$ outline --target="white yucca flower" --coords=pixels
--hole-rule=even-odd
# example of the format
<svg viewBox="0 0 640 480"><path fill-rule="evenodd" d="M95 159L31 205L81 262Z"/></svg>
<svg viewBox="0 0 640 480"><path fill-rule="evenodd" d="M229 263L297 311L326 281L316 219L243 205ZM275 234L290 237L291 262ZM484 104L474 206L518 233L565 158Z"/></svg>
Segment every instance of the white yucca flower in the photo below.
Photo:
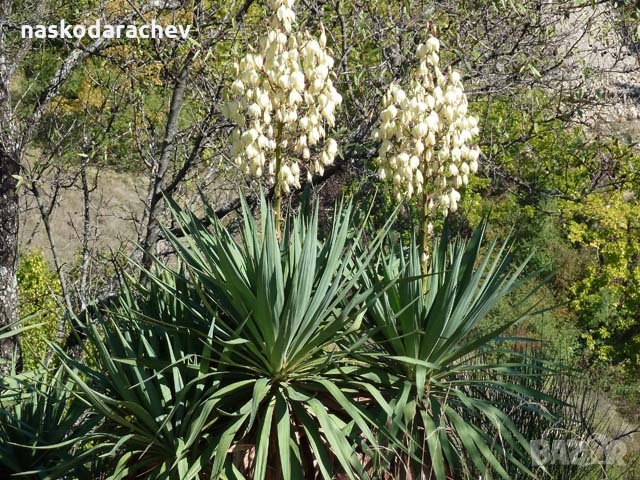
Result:
<svg viewBox="0 0 640 480"><path fill-rule="evenodd" d="M276 200L281 193L288 193L291 188L300 186L300 174L306 171L308 176L323 173L326 166L332 164L338 152L337 143L332 138L325 142L328 128L334 127L336 109L343 99L334 87L332 71L334 61L326 46L326 37L323 27L319 38L315 38L307 31L294 31L296 16L293 8L295 0L269 0L268 5L272 12L269 21L269 30L260 38L259 54L249 53L234 65L235 78L227 92L223 114L236 125L230 137L230 153L236 163L245 173L256 177L267 176L269 181L276 184Z"/></svg>
<svg viewBox="0 0 640 480"><path fill-rule="evenodd" d="M472 142L479 132L477 118L467 114L468 104L459 73L453 70L443 74L439 66L440 41L432 35L426 43L418 46L416 52L420 63L412 73L409 83L404 88L395 82L390 85L384 97L375 136L381 141L377 161L379 178L392 179L394 192L398 200L422 194L426 212L440 210L444 215L457 210L460 199L459 189L468 183L469 175L477 171L480 149Z"/></svg>

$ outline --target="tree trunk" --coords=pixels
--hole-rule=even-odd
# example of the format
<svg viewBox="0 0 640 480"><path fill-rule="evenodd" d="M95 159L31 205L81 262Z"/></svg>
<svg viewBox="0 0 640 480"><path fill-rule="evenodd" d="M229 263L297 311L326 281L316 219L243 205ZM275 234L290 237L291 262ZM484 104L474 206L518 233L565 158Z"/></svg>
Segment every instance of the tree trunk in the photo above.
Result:
<svg viewBox="0 0 640 480"><path fill-rule="evenodd" d="M13 125L11 117L11 109L9 93L9 79L11 70L16 68L8 59L5 38L5 29L3 25L0 29L0 334L4 333L5 328L18 320L18 297L16 272L18 232L18 207L17 180L13 175L18 175L20 170L16 149L11 141L15 139ZM12 367L2 360L10 360L15 354L17 361L17 369L21 367L21 356L20 345L18 335L0 340L0 375L7 373ZM12 0L0 0L0 20L8 19L12 9Z"/></svg>
<svg viewBox="0 0 640 480"><path fill-rule="evenodd" d="M0 143L0 328L7 326L18 320L18 298L16 273L18 232L18 206L17 179L12 176L19 174L19 165L14 155L3 148ZM17 335L0 340L0 372L6 373L8 369L2 360L11 359L13 355L17 355L18 367L20 363L20 345Z"/></svg>

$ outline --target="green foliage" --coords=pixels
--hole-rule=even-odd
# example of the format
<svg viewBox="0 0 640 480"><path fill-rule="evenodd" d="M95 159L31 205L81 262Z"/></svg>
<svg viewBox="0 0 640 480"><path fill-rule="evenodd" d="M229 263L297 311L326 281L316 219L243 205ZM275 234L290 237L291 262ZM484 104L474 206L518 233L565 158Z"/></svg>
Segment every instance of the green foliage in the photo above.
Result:
<svg viewBox="0 0 640 480"><path fill-rule="evenodd" d="M128 282L115 309L87 327L89 359L80 361L61 352L70 381L60 372L3 378L0 418L0 465L12 472L39 469L33 478L60 478L63 473L45 473L51 466L69 466L74 454L86 469L116 478L300 478L321 477L382 478L405 463L415 471L425 470L442 479L452 469L459 477L501 473L517 478L527 476L522 439L542 438L592 422L539 394L543 392L574 404L584 401L576 392L561 391L571 376L539 377L545 365L532 356L577 361L585 344L596 361L618 363L616 383L627 382L640 365L640 225L637 218L639 157L626 145L576 127L558 113L566 106L537 89L478 98L471 109L483 119L484 179L474 179L464 195L460 213L447 219L447 229L467 235L490 208L493 222L482 235L499 242L510 235L516 247L508 256L536 276L527 287L550 275L552 281L534 293L510 288L509 262L499 255L493 285L482 261L492 257L476 236L470 243L443 238L432 260L435 264L425 297L410 233L420 212L415 204L405 205L396 228L404 246L387 251L373 273L366 268L377 241L361 253L351 249L370 232L354 232L350 208L339 212L325 239L316 214L292 218L282 246L275 239L270 211L256 224L247 211L241 237L221 226L211 212L209 230L185 212L173 212L188 236L184 242L166 233L181 258L175 269L158 262L148 285ZM61 161L74 165L86 132L71 125L89 125L89 137L104 138L92 153L91 164L132 171L144 168L133 141L154 145L166 113L176 71L191 43L156 52L153 43L116 42L101 55L89 59L65 82L55 102L45 112L36 147L60 143ZM309 9L305 20L312 29L321 13L342 68L338 80L345 93L345 140L362 127L362 112L369 112L386 81L399 78L410 64L405 55L429 29L414 12L420 2L350 2ZM26 369L38 370L58 326L60 285L41 254L33 252L19 262L20 313L29 329L21 335ZM59 65L62 42L42 42L28 55L15 86L18 114L29 115ZM216 43L190 68L214 84L227 75L226 65L264 19L263 3L252 2L242 29ZM534 306L562 308L526 319L508 332L543 340L524 356L498 352L491 341L521 312ZM522 25L537 24L539 11L527 11L521 2L494 1L462 3L463 9L496 8L508 15L522 9ZM69 436L82 411L71 397L78 393L98 425L95 437L82 430L84 451ZM88 7L106 7L111 17L119 16L127 2L84 0L55 13L79 21ZM505 64L525 83L538 76L544 58L522 55ZM460 33L458 11L443 12L437 7L431 19L445 39ZM188 94L178 128L183 131L205 114L206 101ZM377 229L384 230L396 203L383 190L371 214ZM202 29L202 38L222 25L231 3L211 0L201 6L216 13ZM637 41L637 1L616 2L630 14L618 25ZM373 145L355 135L355 144L344 144L345 158L366 158ZM471 52L442 59L465 64L482 52ZM358 199L374 197L367 180L358 190ZM583 478L568 467L553 478ZM67 477L89 478L88 472L69 468ZM618 393L637 396L637 386L625 386ZM206 153L218 159L217 136ZM178 146L172 158L179 162L185 150ZM105 455L105 465L91 465L98 455ZM478 294L478 284L498 287ZM371 19L381 28L371 32Z"/></svg>
<svg viewBox="0 0 640 480"><path fill-rule="evenodd" d="M640 223L637 214L640 204L632 191L591 197L581 205L567 205L568 237L591 261L584 277L572 287L573 305L586 331L584 335L588 346L599 360L621 362L633 368L640 366Z"/></svg>
<svg viewBox="0 0 640 480"><path fill-rule="evenodd" d="M367 317L374 329L373 340L385 372L394 379L391 383L399 392L390 404L397 433L406 436L408 456L392 458L390 467L396 479L408 465L416 477L431 476L441 480L454 473L455 478L473 478L495 474L508 479L507 464L512 463L522 472L528 472L528 443L509 416L509 411L523 404L553 400L537 390L523 387L522 383L503 381L497 374L502 371L519 372L525 365L518 360L502 365L493 361L485 363L476 361L478 353L484 350L510 326L522 319L527 312L518 315L514 312L495 329L480 337L473 334L475 328L496 305L519 285L518 280L526 263L511 269L512 257L507 248L496 248L495 241L484 255L480 249L486 226L484 221L468 243L459 239L449 239L446 232L433 248L430 275L421 280L420 251L414 240L406 247L396 245L365 280L378 278L378 289L385 291L368 308ZM497 404L478 397L477 390L502 392L508 400ZM492 430L501 431L502 442L496 445ZM540 376L541 370L527 373Z"/></svg>
<svg viewBox="0 0 640 480"><path fill-rule="evenodd" d="M508 413L522 403L554 402L540 391L500 377L506 373L529 376L541 374L515 359L507 363L473 361L519 317L507 319L499 327L478 339L473 329L518 283L525 264L511 268L512 254L492 244L484 255L480 251L487 223L483 223L469 242L445 236L434 245L431 274L422 284L419 249L414 242L407 248L396 245L380 257L381 249L389 224L368 240L361 225L353 226L351 207L338 207L324 237L318 231L318 208L289 216L281 243L274 228L273 211L263 206L260 220L255 222L245 205L242 230L235 236L209 210L209 227L173 204L174 218L186 236L180 240L166 228L163 233L178 253L179 263L171 267L158 261L147 286L129 280L115 309L86 327L93 357L88 366L58 351L80 397L102 421L86 446L85 458L102 456L111 463L102 470L112 479L144 479L249 478L255 479L336 478L367 479L401 474L402 465L442 480L448 470L463 479L496 473L506 479L509 462L526 472L526 441ZM492 390L512 399L498 404L485 399ZM497 446L491 439L491 428L499 432L504 442Z"/></svg>
<svg viewBox="0 0 640 480"><path fill-rule="evenodd" d="M98 325L89 322L87 327L88 353L91 357L81 363L60 351L64 364L77 387L82 400L90 406L95 415L104 420L94 433L96 440L86 445L86 454L90 459L104 456L106 460L101 472L113 479L122 478L194 478L186 472L193 467L195 474L207 465L208 455L207 450L212 440L206 428L213 405L211 397L216 381L209 367L214 352L205 335L188 326L191 315L199 303L194 291L187 289L173 277L165 275L162 284L152 284L148 290L132 290L134 283L124 290L117 306L110 317L101 319ZM165 329L153 324L163 321ZM189 309L182 302L190 302Z"/></svg>
<svg viewBox="0 0 640 480"><path fill-rule="evenodd" d="M359 345L353 334L358 330L369 291L359 291L360 279L379 242L372 242L372 251L356 255L351 236L351 207L338 209L326 240L318 237L318 208L309 216L301 214L290 219L284 233L283 247L277 242L272 210L264 208L259 226L246 208L240 245L210 211L213 232L207 230L192 215L175 210L175 217L188 235L186 244L164 230L182 261L176 271L158 263L161 274L154 276L148 290L125 291L119 308L97 326L90 326L90 339L96 353L92 370L62 354L69 372L79 386L84 401L106 419L94 451L108 450L119 459L109 478L196 478L205 473L213 478L307 478L317 472L328 480L340 471L351 478L369 478L352 447L361 437L373 445L372 420L354 399L372 394L355 376L345 376L347 354Z"/></svg>
<svg viewBox="0 0 640 480"><path fill-rule="evenodd" d="M77 440L82 437L88 438L95 419L84 416L85 406L74 395L74 387L61 368L51 374L44 370L3 378L0 400L0 477L7 478L13 474L21 474L20 478L31 480L55 480L72 475L78 478L87 478L88 472L84 465L86 461L77 450Z"/></svg>
<svg viewBox="0 0 640 480"><path fill-rule="evenodd" d="M486 152L489 156L488 166L495 180L489 184L474 184L474 192L465 198L462 208L472 222L479 204L492 209L492 236L503 237L512 227L519 255L532 253L531 267L542 275L552 275L547 305L571 305L552 314L564 328L558 333L564 335L568 331L590 350L597 361L625 364L632 371L639 364L640 336L638 312L638 225L634 213L638 209L637 173L640 167L640 158L631 147L617 140L589 133L585 129L569 126L566 120L556 116L552 105L543 93L534 91L522 96L517 104L496 99L476 107L484 110L485 137L492 140ZM540 337L548 337L549 328L554 331L553 322L548 322L548 328L533 324L531 331ZM565 338L575 346L575 339Z"/></svg>
<svg viewBox="0 0 640 480"><path fill-rule="evenodd" d="M593 193L600 193L609 182L614 182L619 189L634 183L640 160L631 148L620 141L592 133L583 128L571 126L566 120L558 116L554 105L544 93L533 90L521 96L519 103L504 99L496 99L474 105L483 120L484 138L490 142L483 150L489 158L489 166L494 168L494 180L491 185L493 192L502 192L509 189L523 200L535 205L542 200L557 199L578 201Z"/></svg>
<svg viewBox="0 0 640 480"><path fill-rule="evenodd" d="M519 371L504 371L500 378L505 382L512 382L522 387L543 391L557 401L538 403L522 403L511 410L509 417L519 428L525 439L547 442L547 446L556 445L556 449L538 450L534 447L534 451L541 454L544 465L531 464L536 478L547 478L555 480L592 480L634 478L631 468L637 463L628 456L626 465L622 466L613 461L608 464L599 464L603 457L599 443L603 440L593 433L607 433L613 437L621 433L613 417L599 409L600 399L596 390L590 384L588 376L560 364L540 361L540 345L529 342L519 342L519 353L501 352L484 352L472 362L483 363L495 362L496 354L506 362L515 361L522 365ZM549 462L549 453L553 450L554 454L561 458L562 453L557 444L567 441L581 443L585 449L584 453L590 452L594 461L575 462L563 461ZM477 394L494 404L507 404L513 401L508 392L495 389L480 389ZM512 465L506 465L512 480L530 479L528 473ZM496 437L501 435L488 421L480 422L481 427ZM538 375L541 370L548 372L545 376Z"/></svg>
<svg viewBox="0 0 640 480"><path fill-rule="evenodd" d="M34 251L21 257L17 272L20 306L19 312L25 326L38 325L37 327L22 334L23 362L25 370L37 370L47 358L50 351L48 342L55 340L58 326L60 319L63 314L63 309L58 301L61 289L57 275L50 268L42 252Z"/></svg>

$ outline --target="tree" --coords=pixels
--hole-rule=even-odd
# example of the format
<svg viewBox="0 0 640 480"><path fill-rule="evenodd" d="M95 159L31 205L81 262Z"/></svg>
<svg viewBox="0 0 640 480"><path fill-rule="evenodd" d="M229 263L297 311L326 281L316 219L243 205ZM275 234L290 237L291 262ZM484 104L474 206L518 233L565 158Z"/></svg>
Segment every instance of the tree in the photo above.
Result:
<svg viewBox="0 0 640 480"><path fill-rule="evenodd" d="M18 301L16 271L18 244L19 204L18 187L22 173L25 150L41 123L46 112L64 84L84 60L107 47L110 41L102 37L87 43L80 41L66 46L62 60L38 94L29 105L17 108L11 89L18 69L35 47L35 42L31 38L17 39L17 23L41 24L46 22L47 15L51 15L52 4L46 1L37 2L6 0L0 6L0 88L0 168L0 235L2 239L0 246L0 327L17 322L17 305ZM151 2L136 11L115 19L114 24L127 24L138 16L159 8L158 2ZM16 350L20 356L18 337L10 337L0 342L0 355L4 358L10 358ZM104 12L101 18L105 19Z"/></svg>

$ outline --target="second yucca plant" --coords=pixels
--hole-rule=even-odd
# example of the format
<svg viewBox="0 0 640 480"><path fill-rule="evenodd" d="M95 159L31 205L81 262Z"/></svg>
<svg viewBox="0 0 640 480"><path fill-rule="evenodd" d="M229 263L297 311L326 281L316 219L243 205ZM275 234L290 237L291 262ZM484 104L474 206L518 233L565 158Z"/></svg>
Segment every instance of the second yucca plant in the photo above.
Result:
<svg viewBox="0 0 640 480"><path fill-rule="evenodd" d="M389 406L393 420L393 430L407 450L393 450L388 467L394 478L477 478L477 474L489 479L493 473L508 479L506 464L512 464L523 472L528 472L528 443L509 416L510 409L554 401L540 392L500 377L500 373L541 375L543 370L532 373L529 363L524 361L502 364L477 361L478 354L487 352L501 334L530 312L505 320L499 328L484 335L477 334L476 328L489 312L517 286L526 263L515 268L511 266L511 255L507 248L498 249L495 242L483 251L482 246L486 225L484 220L469 241L449 237L447 231L434 242L428 275L422 275L421 249L413 237L406 246L397 241L390 244L386 252L363 279L368 286L381 292L368 307L366 318L373 333L370 351L366 357L372 366L387 373ZM483 398L487 390L502 392L509 401L498 406ZM491 425L497 437L488 434L482 425Z"/></svg>

